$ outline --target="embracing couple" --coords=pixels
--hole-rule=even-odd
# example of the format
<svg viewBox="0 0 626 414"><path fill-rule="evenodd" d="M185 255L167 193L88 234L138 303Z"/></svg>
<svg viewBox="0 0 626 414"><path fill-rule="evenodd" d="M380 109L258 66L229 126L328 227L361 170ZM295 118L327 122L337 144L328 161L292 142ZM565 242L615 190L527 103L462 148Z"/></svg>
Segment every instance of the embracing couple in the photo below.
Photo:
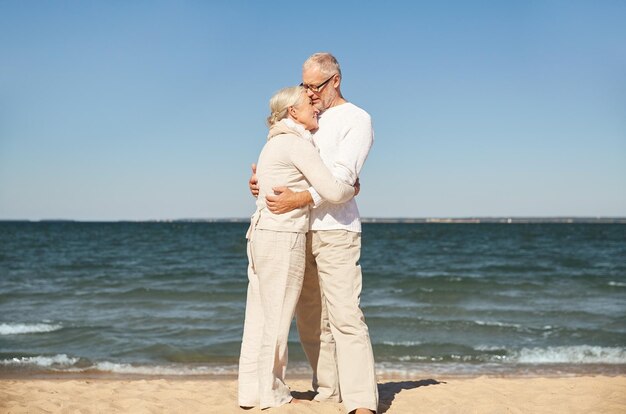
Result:
<svg viewBox="0 0 626 414"><path fill-rule="evenodd" d="M295 312L300 340L313 371L313 386L316 401L342 402L349 413L376 413L378 394L372 349L367 326L359 305L362 282L360 263L361 223L355 199L359 189L358 176L373 142L373 133L370 116L362 109L346 101L341 93L341 71L337 60L330 53L317 53L308 58L303 65L301 85L280 90L270 99L269 133L250 182L250 189L257 198L257 207L247 234L248 274L249 279L244 329L239 366L238 399L241 407L258 406L262 409L295 402L284 380L288 357L287 346L290 325Z"/></svg>

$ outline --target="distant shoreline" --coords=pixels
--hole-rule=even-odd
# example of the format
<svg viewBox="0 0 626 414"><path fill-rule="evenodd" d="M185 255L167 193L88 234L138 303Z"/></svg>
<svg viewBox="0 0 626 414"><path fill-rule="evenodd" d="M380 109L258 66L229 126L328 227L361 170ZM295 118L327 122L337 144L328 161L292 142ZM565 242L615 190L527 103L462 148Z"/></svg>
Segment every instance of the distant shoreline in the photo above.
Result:
<svg viewBox="0 0 626 414"><path fill-rule="evenodd" d="M565 217L460 217L438 218L390 218L368 217L361 218L363 223L388 224L411 224L415 223L428 224L479 224L483 223L492 224L538 224L545 223L568 224L626 224L626 217ZM42 219L38 220L20 219L0 219L0 223L18 223L22 222L33 223L247 223L250 218L189 218L185 219L137 220L85 220L63 219Z"/></svg>

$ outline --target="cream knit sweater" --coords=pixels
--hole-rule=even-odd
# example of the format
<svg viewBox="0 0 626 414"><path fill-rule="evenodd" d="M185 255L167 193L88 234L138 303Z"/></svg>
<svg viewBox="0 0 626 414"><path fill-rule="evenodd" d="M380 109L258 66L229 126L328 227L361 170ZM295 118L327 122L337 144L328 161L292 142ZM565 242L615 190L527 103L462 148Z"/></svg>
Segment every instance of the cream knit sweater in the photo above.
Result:
<svg viewBox="0 0 626 414"><path fill-rule="evenodd" d="M272 126L269 131L268 140L261 152L257 164L257 174L259 185L259 195L257 199L257 211L252 220L257 222L257 228L267 230L306 233L309 229L309 221L310 207L300 208L284 214L273 214L266 207L265 195L273 193L272 187L285 186L294 191L305 191L311 186L327 201L333 203L344 203L354 196L354 188L334 177L321 159L317 149L313 145L311 141L311 134L300 125L289 119L283 119Z"/></svg>

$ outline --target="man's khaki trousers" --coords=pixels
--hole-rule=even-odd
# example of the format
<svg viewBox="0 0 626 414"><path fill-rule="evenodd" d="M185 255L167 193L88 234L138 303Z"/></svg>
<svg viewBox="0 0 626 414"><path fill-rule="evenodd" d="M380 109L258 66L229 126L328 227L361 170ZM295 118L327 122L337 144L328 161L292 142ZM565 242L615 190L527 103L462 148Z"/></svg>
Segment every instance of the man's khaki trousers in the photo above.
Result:
<svg viewBox="0 0 626 414"><path fill-rule="evenodd" d="M313 386L317 393L316 400L343 401L348 412L360 407L376 411L378 403L378 394L373 354L367 325L360 307L360 297L362 286L362 275L359 263L361 246L361 234L342 230L325 230L307 232L306 267L302 292L296 308L297 325L302 345L314 372Z"/></svg>
<svg viewBox="0 0 626 414"><path fill-rule="evenodd" d="M288 357L288 334L302 286L305 262L305 234L253 229L250 233L248 244L248 276L249 280L246 306L244 330L239 365L238 390L239 405L245 407L258 406L262 409L279 406L292 400L289 389L285 383L285 374Z"/></svg>

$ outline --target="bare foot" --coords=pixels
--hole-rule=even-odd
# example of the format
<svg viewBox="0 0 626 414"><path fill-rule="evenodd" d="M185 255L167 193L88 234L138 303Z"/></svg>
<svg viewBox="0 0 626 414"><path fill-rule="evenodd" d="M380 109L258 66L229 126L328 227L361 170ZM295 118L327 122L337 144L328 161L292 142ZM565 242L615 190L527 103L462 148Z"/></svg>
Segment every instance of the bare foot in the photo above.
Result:
<svg viewBox="0 0 626 414"><path fill-rule="evenodd" d="M294 398L293 397L289 403L290 404L297 404L302 402L306 400L303 400Z"/></svg>

